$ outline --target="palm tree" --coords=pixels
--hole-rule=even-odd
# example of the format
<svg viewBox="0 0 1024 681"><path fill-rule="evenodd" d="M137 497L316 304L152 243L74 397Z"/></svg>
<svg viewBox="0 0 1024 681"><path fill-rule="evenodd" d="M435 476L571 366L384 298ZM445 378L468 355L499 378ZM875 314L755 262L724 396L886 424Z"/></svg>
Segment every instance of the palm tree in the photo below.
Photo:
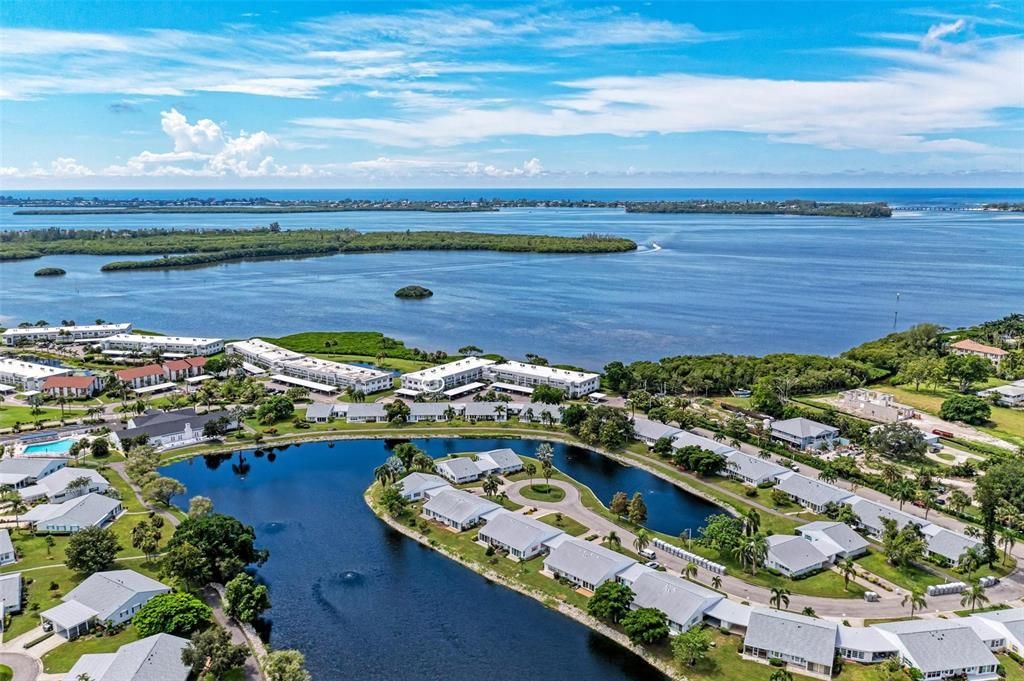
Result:
<svg viewBox="0 0 1024 681"><path fill-rule="evenodd" d="M812 617L816 617L816 613L813 607L809 606L805 606L801 612L805 616Z"/></svg>
<svg viewBox="0 0 1024 681"><path fill-rule="evenodd" d="M714 589L720 589L722 584L722 579L720 575L714 575L711 580L711 584Z"/></svg>
<svg viewBox="0 0 1024 681"><path fill-rule="evenodd" d="M764 563L768 552L768 545L767 540L764 534L759 533L752 537L747 545L752 575L756 575L758 566Z"/></svg>
<svg viewBox="0 0 1024 681"><path fill-rule="evenodd" d="M751 507L746 514L743 521L745 534L751 536L757 533L760 527L760 518L759 514L755 508Z"/></svg>
<svg viewBox="0 0 1024 681"><path fill-rule="evenodd" d="M375 468L373 473L375 480L383 486L393 481L395 476L395 472L391 467L386 464L381 464Z"/></svg>
<svg viewBox="0 0 1024 681"><path fill-rule="evenodd" d="M606 541L609 545L617 548L621 547L621 539L618 535L616 531L611 530L606 537Z"/></svg>
<svg viewBox="0 0 1024 681"><path fill-rule="evenodd" d="M923 591L919 589L913 589L909 594L905 595L901 602L901 606L906 607L909 603L911 617L913 617L916 610L923 609L928 605Z"/></svg>
<svg viewBox="0 0 1024 681"><path fill-rule="evenodd" d="M484 481L482 487L486 496L494 496L497 492L500 486L500 482L497 476L493 474L489 474Z"/></svg>
<svg viewBox="0 0 1024 681"><path fill-rule="evenodd" d="M791 591L783 587L771 587L771 596L769 602L772 607L778 609L789 608Z"/></svg>
<svg viewBox="0 0 1024 681"><path fill-rule="evenodd" d="M966 536L970 538L978 538L981 534L980 530L975 526L969 525L964 528L963 533Z"/></svg>
<svg viewBox="0 0 1024 681"><path fill-rule="evenodd" d="M1006 564L1008 557L1008 553L1012 551L1015 545L1016 540L1013 531L1009 528L1001 528L999 531L999 535L998 544L1003 547L1003 563Z"/></svg>
<svg viewBox="0 0 1024 681"><path fill-rule="evenodd" d="M530 487L533 488L533 479L537 469L535 464L531 462L526 462L524 465L524 472L527 474L530 481Z"/></svg>
<svg viewBox="0 0 1024 681"><path fill-rule="evenodd" d="M691 580L695 579L698 573L698 567L696 563L690 560L683 569L683 573L686 578Z"/></svg>
<svg viewBox="0 0 1024 681"><path fill-rule="evenodd" d="M545 441L538 446L536 453L536 458L541 461L551 461L553 458L553 446Z"/></svg>
<svg viewBox="0 0 1024 681"><path fill-rule="evenodd" d="M899 509L902 511L905 502L914 500L917 493L916 485L913 481L906 479L900 479L893 487L890 495L892 499L899 502Z"/></svg>
<svg viewBox="0 0 1024 681"><path fill-rule="evenodd" d="M929 512L934 508L936 499L937 498L935 493L929 490L920 490L918 494L918 500L925 511L925 519L927 520Z"/></svg>
<svg viewBox="0 0 1024 681"><path fill-rule="evenodd" d="M963 513L966 508L970 506L971 503L970 498L966 493L958 489L952 491L949 496L949 505L952 510L958 514Z"/></svg>
<svg viewBox="0 0 1024 681"><path fill-rule="evenodd" d="M847 590L850 579L856 575L856 566L852 558L847 557L838 564L838 567L844 579L844 590Z"/></svg>
<svg viewBox="0 0 1024 681"><path fill-rule="evenodd" d="M985 592L985 588L979 583L974 583L963 595L961 599L961 605L967 607L969 604L972 614L978 606L983 606L990 601Z"/></svg>
<svg viewBox="0 0 1024 681"><path fill-rule="evenodd" d="M834 467L830 465L827 465L819 472L818 479L828 484L834 483L838 478L838 474Z"/></svg>
<svg viewBox="0 0 1024 681"><path fill-rule="evenodd" d="M494 407L494 411L498 420L504 417L507 411L507 406L503 403L499 403Z"/></svg>
<svg viewBox="0 0 1024 681"><path fill-rule="evenodd" d="M984 561L982 556L978 549L972 546L967 549L958 557L957 566L958 571L966 575L967 581L970 581L974 572L977 571Z"/></svg>
<svg viewBox="0 0 1024 681"><path fill-rule="evenodd" d="M443 412L445 420L452 421L456 418L458 413L454 407L450 403Z"/></svg>
<svg viewBox="0 0 1024 681"><path fill-rule="evenodd" d="M883 480L887 486L891 487L893 486L902 479L902 475L898 467L890 463L884 465L881 470L881 475Z"/></svg>
<svg viewBox="0 0 1024 681"><path fill-rule="evenodd" d="M649 546L651 540L649 532L643 528L637 530L633 544L639 553L643 551Z"/></svg>

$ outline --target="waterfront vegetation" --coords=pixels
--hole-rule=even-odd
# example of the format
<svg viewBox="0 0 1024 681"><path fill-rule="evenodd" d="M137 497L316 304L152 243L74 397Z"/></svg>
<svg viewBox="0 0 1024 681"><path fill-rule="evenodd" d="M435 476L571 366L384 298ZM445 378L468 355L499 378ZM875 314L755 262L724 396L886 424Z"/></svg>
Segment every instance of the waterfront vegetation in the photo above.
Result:
<svg viewBox="0 0 1024 681"><path fill-rule="evenodd" d="M109 262L101 267L103 271L142 269L167 269L249 259L307 257L339 254L419 250L491 251L527 253L591 254L625 252L637 249L634 241L612 236L589 234L576 237L443 231L359 232L349 229L314 229L282 230L275 225L254 229L180 230L161 229L129 230L63 230L59 229L0 232L0 261L31 258L61 254L159 256L153 259Z"/></svg>
<svg viewBox="0 0 1024 681"><path fill-rule="evenodd" d="M795 200L726 201L698 200L654 202L631 204L626 207L627 212L640 213L708 213L731 214L773 214L838 217L883 218L891 217L892 211L886 203L821 203L814 201L793 199Z"/></svg>
<svg viewBox="0 0 1024 681"><path fill-rule="evenodd" d="M49 276L61 276L66 274L66 271L64 269L56 267L45 267L39 269L35 271L34 276L40 277Z"/></svg>
<svg viewBox="0 0 1024 681"><path fill-rule="evenodd" d="M412 299L418 299L427 298L433 296L433 291L424 287L416 285L409 285L396 290L394 297Z"/></svg>

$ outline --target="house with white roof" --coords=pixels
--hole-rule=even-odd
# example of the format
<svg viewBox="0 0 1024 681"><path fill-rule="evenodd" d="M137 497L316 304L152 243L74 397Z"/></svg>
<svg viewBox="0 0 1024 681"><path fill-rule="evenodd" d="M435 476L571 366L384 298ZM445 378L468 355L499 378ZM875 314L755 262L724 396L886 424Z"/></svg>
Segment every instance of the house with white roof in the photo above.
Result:
<svg viewBox="0 0 1024 681"><path fill-rule="evenodd" d="M496 402L474 401L463 404L463 419L473 422L480 421L506 422L508 418L508 404L504 402Z"/></svg>
<svg viewBox="0 0 1024 681"><path fill-rule="evenodd" d="M154 353L187 355L192 356L209 356L224 350L224 340L216 338L185 337L171 336L160 336L122 333L108 336L99 341L104 351L115 351L136 352L144 354Z"/></svg>
<svg viewBox="0 0 1024 681"><path fill-rule="evenodd" d="M62 603L40 614L44 629L48 628L64 638L73 639L88 631L97 623L119 624L130 620L144 604L157 595L170 592L170 587L132 570L115 570L95 573L62 597Z"/></svg>
<svg viewBox="0 0 1024 681"><path fill-rule="evenodd" d="M188 640L165 633L161 633L121 646L116 653L90 654L82 655L65 677L63 681L75 681L86 677L92 681L187 681L191 669L181 661L182 652L188 645Z"/></svg>
<svg viewBox="0 0 1024 681"><path fill-rule="evenodd" d="M839 504L847 502L854 495L850 492L812 478L794 472L778 475L779 481L775 488L784 492L801 505L816 512L822 512L828 504L833 503Z"/></svg>
<svg viewBox="0 0 1024 681"><path fill-rule="evenodd" d="M493 516L478 533L478 540L508 554L509 557L519 560L528 560L546 551L545 543L562 533L562 531L538 520L516 513L506 511Z"/></svg>
<svg viewBox="0 0 1024 681"><path fill-rule="evenodd" d="M0 336L4 345L13 346L23 343L37 343L42 341L69 342L102 338L111 335L130 332L132 328L132 323L116 323L112 324L53 326L32 326L8 328Z"/></svg>
<svg viewBox="0 0 1024 681"><path fill-rule="evenodd" d="M828 556L818 550L814 544L802 536L780 535L767 536L768 549L765 561L765 566L778 571L793 579L827 567L831 562Z"/></svg>
<svg viewBox="0 0 1024 681"><path fill-rule="evenodd" d="M17 554L12 541L8 529L0 529L0 566L15 563L17 560Z"/></svg>
<svg viewBox="0 0 1024 681"><path fill-rule="evenodd" d="M867 552L870 543L844 523L828 521L816 521L796 528L796 533L810 541L813 546L828 557L832 562L849 557L856 557Z"/></svg>
<svg viewBox="0 0 1024 681"><path fill-rule="evenodd" d="M790 445L798 449L810 449L831 448L834 444L839 435L839 429L834 427L801 417L771 422L771 436L775 439Z"/></svg>
<svg viewBox="0 0 1024 681"><path fill-rule="evenodd" d="M466 530L486 521L500 511L505 510L497 504L465 491L452 488L430 495L430 499L424 504L422 511L424 516L442 523L451 528L461 531Z"/></svg>
<svg viewBox="0 0 1024 681"><path fill-rule="evenodd" d="M843 625L839 627L836 647L841 657L858 662L867 664L880 662L887 658L898 655L897 646L888 639L879 631L872 627L852 627Z"/></svg>
<svg viewBox="0 0 1024 681"><path fill-rule="evenodd" d="M696 446L726 457L737 450L730 446L688 431L681 431L673 436L672 441L672 445L673 449L680 449L687 446Z"/></svg>
<svg viewBox="0 0 1024 681"><path fill-rule="evenodd" d="M986 397L992 396L1000 405L1008 407L1015 407L1024 406L1024 386L1015 384L1009 384L995 387L984 390L977 393L979 396Z"/></svg>
<svg viewBox="0 0 1024 681"><path fill-rule="evenodd" d="M465 456L459 456L437 462L436 467L437 473L442 477L454 484L464 484L478 480L485 474L483 472L476 462Z"/></svg>
<svg viewBox="0 0 1024 681"><path fill-rule="evenodd" d="M68 375L73 373L71 369L52 366L5 357L0 357L0 384L18 387L24 390L41 391L46 380L52 377Z"/></svg>
<svg viewBox="0 0 1024 681"><path fill-rule="evenodd" d="M318 423L326 423L332 421L339 413L344 414L347 410L336 410L334 406L340 406L335 404L319 402L313 402L306 408L305 419L307 422Z"/></svg>
<svg viewBox="0 0 1024 681"><path fill-rule="evenodd" d="M89 527L103 527L120 515L124 510L120 501L104 495L91 493L57 504L44 503L34 507L21 516L21 520L31 523L36 532L62 534L75 533Z"/></svg>
<svg viewBox="0 0 1024 681"><path fill-rule="evenodd" d="M569 370L548 366L529 364L513 361L496 364L491 364L484 369L484 376L492 381L507 383L517 386L534 387L540 385L547 385L563 390L568 398L579 398L599 389L600 383L600 374Z"/></svg>
<svg viewBox="0 0 1024 681"><path fill-rule="evenodd" d="M550 552L544 561L545 569L556 578L565 579L578 587L592 591L606 581L614 579L618 573L635 563L631 558L601 546L575 538L567 538Z"/></svg>
<svg viewBox="0 0 1024 681"><path fill-rule="evenodd" d="M19 489L29 486L65 467L68 463L68 459L56 458L30 457L8 457L0 460L0 479L3 483Z"/></svg>
<svg viewBox="0 0 1024 681"><path fill-rule="evenodd" d="M672 438L683 430L655 421L642 417L638 417L633 420L634 437L645 444L649 447L653 447L656 442L662 438Z"/></svg>
<svg viewBox="0 0 1024 681"><path fill-rule="evenodd" d="M710 625L717 628L740 632L746 632L752 610L751 606L732 601L727 598L723 598L708 608L705 612L705 621Z"/></svg>
<svg viewBox="0 0 1024 681"><path fill-rule="evenodd" d="M353 403L349 404L346 415L348 423L366 423L385 422L388 420L384 404L377 402L368 402L364 403Z"/></svg>
<svg viewBox="0 0 1024 681"><path fill-rule="evenodd" d="M58 503L87 494L95 493L104 494L110 487L109 483L97 470L84 468L65 467L39 480L36 484L18 490L22 498L27 501L33 501L44 498L48 499L50 503Z"/></svg>
<svg viewBox="0 0 1024 681"><path fill-rule="evenodd" d="M944 564L955 564L963 553L972 548L981 548L984 544L980 541L934 524L926 524L922 529L926 540L925 555Z"/></svg>
<svg viewBox="0 0 1024 681"><path fill-rule="evenodd" d="M17 613L22 610L23 589L22 572L0 574L0 633L3 633L3 616L8 614Z"/></svg>
<svg viewBox="0 0 1024 681"><path fill-rule="evenodd" d="M883 518L893 520L896 524L897 529L901 529L908 524L914 523L921 527L925 525L926 521L896 509L859 497L855 497L845 502L851 505L859 520L859 527L874 537L881 537L884 531Z"/></svg>
<svg viewBox="0 0 1024 681"><path fill-rule="evenodd" d="M561 422L563 413L563 407L559 405L548 404L535 402L516 404L510 403L510 408L516 408L518 405L518 417L521 422L534 423L549 423L553 424Z"/></svg>
<svg viewBox="0 0 1024 681"><path fill-rule="evenodd" d="M1001 634L1005 638L1004 649L1019 655L1024 654L1024 608L1014 608L1001 610L977 613L965 619L969 622L973 620L980 620Z"/></svg>
<svg viewBox="0 0 1024 681"><path fill-rule="evenodd" d="M726 464L723 470L725 474L748 484L756 486L765 483L776 483L780 476L791 471L783 466L761 458L752 456L738 451L726 455Z"/></svg>
<svg viewBox="0 0 1024 681"><path fill-rule="evenodd" d="M404 498L411 501L416 501L425 497L430 492L442 488L450 488L450 485L443 479L437 475L418 472L414 472L406 476L396 484Z"/></svg>
<svg viewBox="0 0 1024 681"><path fill-rule="evenodd" d="M401 388L412 391L436 393L477 381L483 377L485 368L494 364L494 360L481 357L471 356L462 359L404 374L401 378Z"/></svg>
<svg viewBox="0 0 1024 681"><path fill-rule="evenodd" d="M410 406L410 412L408 419L409 423L447 421L452 408L451 403L445 402L413 402Z"/></svg>
<svg viewBox="0 0 1024 681"><path fill-rule="evenodd" d="M496 468L496 472L501 475L508 475L521 471L524 467L522 459L510 448L502 448L479 453L477 457L478 463L486 461L492 463Z"/></svg>
<svg viewBox="0 0 1024 681"><path fill-rule="evenodd" d="M743 653L745 658L766 663L773 659L780 659L792 670L826 679L831 677L837 638L837 625L827 621L784 611L755 608L751 613L744 640Z"/></svg>
<svg viewBox="0 0 1024 681"><path fill-rule="evenodd" d="M895 646L903 663L920 671L926 681L963 677L971 681L993 681L998 678L997 671L998 662L989 648L969 625L955 620L927 619L873 624L874 629L878 630Z"/></svg>
<svg viewBox="0 0 1024 681"><path fill-rule="evenodd" d="M694 583L669 574L650 569L636 578L630 586L635 595L630 607L634 609L648 607L657 609L665 613L671 633L676 634L684 632L702 621L705 611L724 597L720 594Z"/></svg>

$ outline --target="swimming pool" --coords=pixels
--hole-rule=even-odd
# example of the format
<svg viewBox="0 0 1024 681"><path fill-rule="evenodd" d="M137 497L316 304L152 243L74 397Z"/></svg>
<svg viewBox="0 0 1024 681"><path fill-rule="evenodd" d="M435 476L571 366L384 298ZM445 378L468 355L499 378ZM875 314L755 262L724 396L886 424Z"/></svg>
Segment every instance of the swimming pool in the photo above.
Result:
<svg viewBox="0 0 1024 681"><path fill-rule="evenodd" d="M41 454L68 454L74 441L73 439L61 439L61 440L29 445L25 446L23 453L26 455Z"/></svg>

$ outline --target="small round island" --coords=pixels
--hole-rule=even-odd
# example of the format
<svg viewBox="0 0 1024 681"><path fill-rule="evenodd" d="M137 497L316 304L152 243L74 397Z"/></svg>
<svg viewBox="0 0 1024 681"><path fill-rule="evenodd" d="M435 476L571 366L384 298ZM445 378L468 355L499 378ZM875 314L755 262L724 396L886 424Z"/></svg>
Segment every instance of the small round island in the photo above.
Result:
<svg viewBox="0 0 1024 681"><path fill-rule="evenodd" d="M35 271L34 276L40 277L45 276L62 276L66 274L66 271L63 269L55 267L45 267Z"/></svg>
<svg viewBox="0 0 1024 681"><path fill-rule="evenodd" d="M411 285L400 288L396 291L394 295L399 298L414 299L422 299L431 297L433 293L431 290L421 286L415 285Z"/></svg>

